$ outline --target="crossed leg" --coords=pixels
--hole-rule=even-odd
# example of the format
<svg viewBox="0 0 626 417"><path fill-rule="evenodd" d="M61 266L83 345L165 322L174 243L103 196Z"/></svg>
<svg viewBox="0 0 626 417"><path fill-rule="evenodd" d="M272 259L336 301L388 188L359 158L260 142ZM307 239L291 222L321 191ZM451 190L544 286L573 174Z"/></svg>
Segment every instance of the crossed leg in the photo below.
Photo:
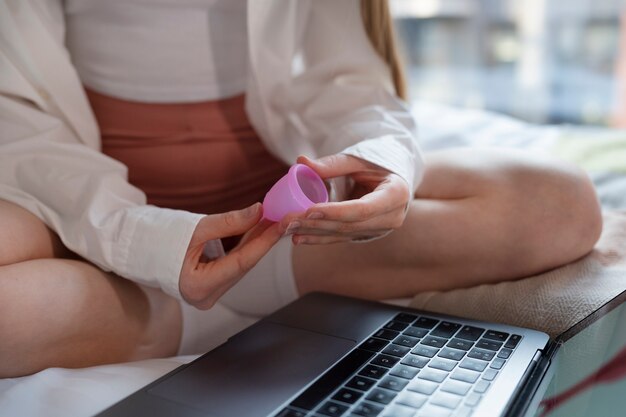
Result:
<svg viewBox="0 0 626 417"><path fill-rule="evenodd" d="M57 235L31 213L13 204L0 200L0 314L0 378L30 374L49 367L78 367L156 357L170 356L176 353L180 339L181 319L180 307L177 301L156 289L141 287L130 281L103 271L89 263L78 259L62 245Z"/></svg>
<svg viewBox="0 0 626 417"><path fill-rule="evenodd" d="M403 226L383 239L367 243L318 246L297 246L294 252L294 271L300 294L317 290L375 299L410 296L420 291L461 287L522 277L558 266L576 259L591 250L601 232L601 218L594 190L584 173L570 166L552 161L540 161L513 153L451 150L427 155L425 176ZM73 256L37 217L11 203L0 201L0 364L0 377L30 374L51 366L76 367L164 356L175 354L180 340L181 314L178 302L157 290L146 288L103 271Z"/></svg>
<svg viewBox="0 0 626 417"><path fill-rule="evenodd" d="M410 207L402 227L384 238L367 243L347 243L314 246L300 245L294 249L294 269L299 292L324 291L371 299L385 299L411 296L421 291L450 289L519 278L548 270L572 261L588 253L598 239L602 228L600 209L593 187L584 172L568 164L549 159L541 160L519 152L456 149L427 154L425 176Z"/></svg>

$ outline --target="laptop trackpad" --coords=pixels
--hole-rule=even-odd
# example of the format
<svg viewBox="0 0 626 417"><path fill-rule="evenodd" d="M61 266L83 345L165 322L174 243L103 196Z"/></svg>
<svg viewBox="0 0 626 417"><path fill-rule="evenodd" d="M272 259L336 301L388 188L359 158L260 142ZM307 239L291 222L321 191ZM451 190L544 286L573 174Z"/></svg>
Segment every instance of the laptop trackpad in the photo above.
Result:
<svg viewBox="0 0 626 417"><path fill-rule="evenodd" d="M239 417L267 415L323 372L356 345L354 341L284 326L268 322L262 322L239 334L190 366L150 389L148 393L207 412L210 416L229 417Z"/></svg>

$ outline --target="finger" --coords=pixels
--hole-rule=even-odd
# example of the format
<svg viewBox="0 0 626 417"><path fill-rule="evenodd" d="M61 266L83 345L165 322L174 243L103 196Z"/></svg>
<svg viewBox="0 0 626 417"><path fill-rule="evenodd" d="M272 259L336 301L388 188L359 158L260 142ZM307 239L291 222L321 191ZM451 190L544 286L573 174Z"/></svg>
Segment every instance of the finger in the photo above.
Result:
<svg viewBox="0 0 626 417"><path fill-rule="evenodd" d="M199 308L204 309L210 308L216 301L262 258L281 237L280 229L277 224L272 224L261 233L246 243L238 247L225 256L206 264L200 264L190 276L186 283L187 290L182 292L186 301Z"/></svg>
<svg viewBox="0 0 626 417"><path fill-rule="evenodd" d="M346 236L314 236L310 235L304 236L296 235L292 237L292 241L294 245L320 245L324 244L345 243L349 242L353 238Z"/></svg>
<svg viewBox="0 0 626 417"><path fill-rule="evenodd" d="M331 236L301 235L295 235L292 239L293 243L297 245L307 244L308 245L316 245L325 244L342 243L353 242L353 241L365 238L366 239L370 239L378 237L382 237L389 233L389 230L384 233L376 234L370 234L359 236Z"/></svg>
<svg viewBox="0 0 626 417"><path fill-rule="evenodd" d="M317 236L337 236L348 237L352 238L387 233L392 228L383 228L375 229L365 228L360 230L348 231L329 230L319 229L310 229L300 228L292 235L298 235L302 236L306 235Z"/></svg>
<svg viewBox="0 0 626 417"><path fill-rule="evenodd" d="M324 219L348 222L354 222L363 221L376 217L405 206L403 194L393 186L383 183L370 193L358 199L339 202L317 204L307 210L305 217L311 219Z"/></svg>
<svg viewBox="0 0 626 417"><path fill-rule="evenodd" d="M212 277L211 272L216 273L218 277L213 284L219 284L225 281L236 279L241 277L251 269L278 241L283 236L277 224L272 224L261 233L243 244L240 244L227 255L208 265L209 272L208 276Z"/></svg>
<svg viewBox="0 0 626 417"><path fill-rule="evenodd" d="M239 235L243 234L253 227L260 219L262 215L261 204L256 203L244 209L210 215L203 218L199 224L199 228L197 234L198 239L203 242L213 239Z"/></svg>
<svg viewBox="0 0 626 417"><path fill-rule="evenodd" d="M351 235L357 233L382 231L383 230L396 229L400 227L404 221L405 215L403 210L399 209L374 218L360 222L346 222L330 220L319 220L303 219L297 221L298 227L294 227L289 230L290 234L312 234L319 235L340 234Z"/></svg>
<svg viewBox="0 0 626 417"><path fill-rule="evenodd" d="M370 168L370 164L363 160L349 155L341 154L334 154L314 160L304 156L297 157L297 162L308 166L318 173L323 179L336 177L346 175L361 170Z"/></svg>
<svg viewBox="0 0 626 417"><path fill-rule="evenodd" d="M308 209L305 215L308 218L322 218L345 221L362 221L385 213L400 208L405 208L410 198L410 194L408 186L404 180L395 174L389 174L376 187L373 191L357 199L340 202L326 203L318 204Z"/></svg>
<svg viewBox="0 0 626 417"><path fill-rule="evenodd" d="M237 245L233 250L234 250L238 247L242 246L248 242L256 238L262 234L266 230L275 223L266 219L262 219L247 232L246 232ZM281 227L279 224L279 230Z"/></svg>

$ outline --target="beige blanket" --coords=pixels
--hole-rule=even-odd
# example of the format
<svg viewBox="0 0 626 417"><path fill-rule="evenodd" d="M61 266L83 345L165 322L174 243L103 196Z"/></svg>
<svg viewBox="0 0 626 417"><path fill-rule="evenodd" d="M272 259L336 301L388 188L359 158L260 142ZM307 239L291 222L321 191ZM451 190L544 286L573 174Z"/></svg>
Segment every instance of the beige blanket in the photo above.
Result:
<svg viewBox="0 0 626 417"><path fill-rule="evenodd" d="M410 307L480 320L493 321L537 329L547 333L553 337L563 332L604 304L626 290L626 212L614 212L604 214L604 229L600 240L593 251L582 259L557 269L535 276L515 281L442 292L428 292L419 294L411 300Z"/></svg>

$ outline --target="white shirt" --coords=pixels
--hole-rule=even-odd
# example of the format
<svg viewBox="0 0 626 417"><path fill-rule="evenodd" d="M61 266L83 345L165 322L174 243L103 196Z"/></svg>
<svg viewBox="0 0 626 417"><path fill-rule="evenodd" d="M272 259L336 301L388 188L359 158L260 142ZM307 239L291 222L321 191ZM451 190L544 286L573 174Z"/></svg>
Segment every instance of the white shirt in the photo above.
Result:
<svg viewBox="0 0 626 417"><path fill-rule="evenodd" d="M66 30L66 45L70 52L72 61L83 83L96 91L123 99L146 102L187 102L220 99L244 93L246 85L248 48L247 43L246 0L67 0L65 4Z"/></svg>
<svg viewBox="0 0 626 417"><path fill-rule="evenodd" d="M61 239L68 248L101 268L145 285L159 287L169 294L179 297L179 275L188 244L201 215L146 205L145 194L127 182L127 167L101 153L98 127L64 43L65 24L62 0L2 0L0 4L0 198L23 207L43 220ZM369 43L362 24L358 0L247 0L247 25L249 60L246 88L246 110L252 124L269 150L286 163L292 164L300 153L313 158L339 153L355 156L385 168L403 178L414 191L419 184L424 172L423 158L418 145L415 122L405 105L394 94L388 68ZM296 71L293 64L299 57L302 64Z"/></svg>

